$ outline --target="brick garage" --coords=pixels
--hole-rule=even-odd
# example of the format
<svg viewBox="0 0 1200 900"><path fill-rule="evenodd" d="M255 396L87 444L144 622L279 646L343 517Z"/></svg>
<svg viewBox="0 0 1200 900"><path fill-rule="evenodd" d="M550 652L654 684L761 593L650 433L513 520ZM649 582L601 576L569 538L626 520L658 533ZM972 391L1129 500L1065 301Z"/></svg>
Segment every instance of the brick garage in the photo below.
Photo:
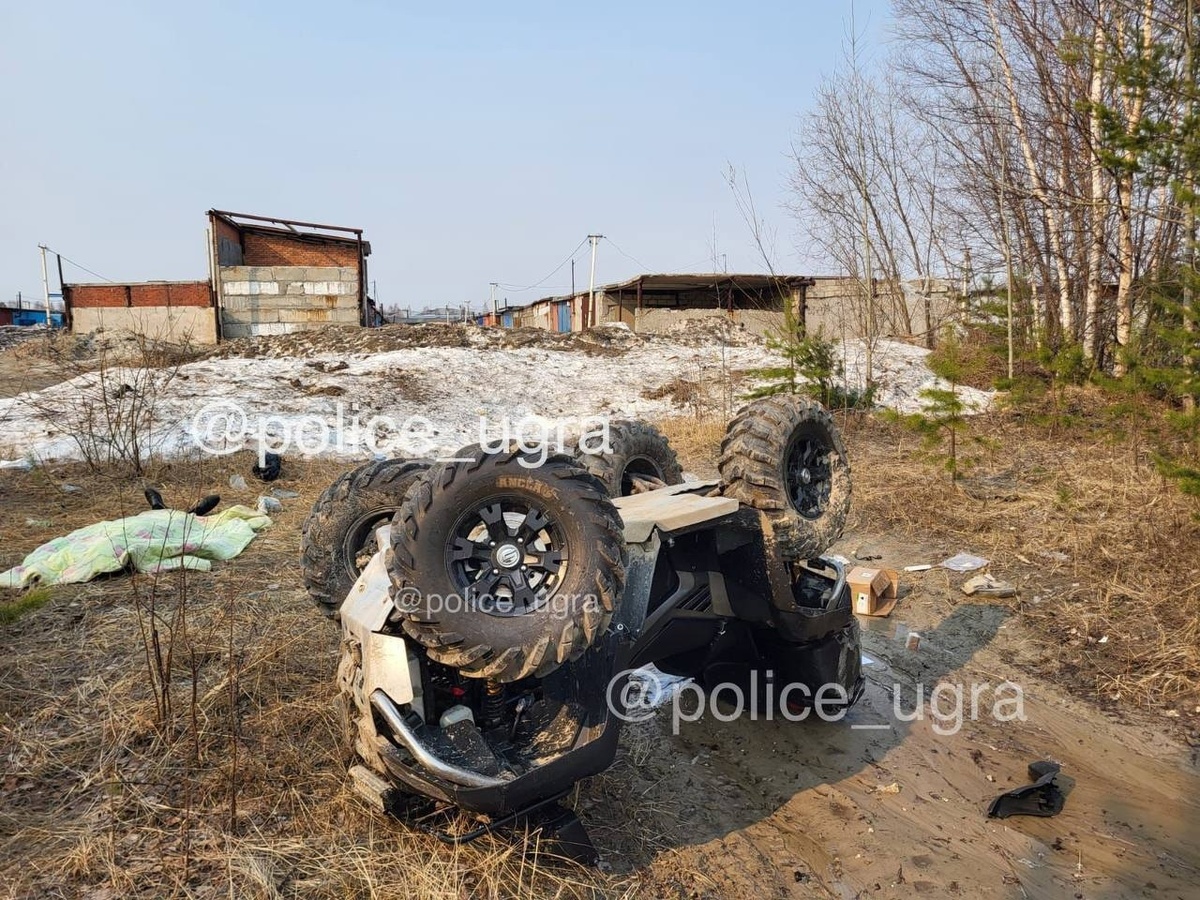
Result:
<svg viewBox="0 0 1200 900"><path fill-rule="evenodd" d="M222 339L342 326L382 324L382 318L368 294L366 261L371 245L363 239L362 230L210 209L208 214L211 248L208 261L210 281L156 281L115 284L63 284L63 296L71 329L80 334L100 329L125 331L174 343L212 344Z"/></svg>
<svg viewBox="0 0 1200 900"><path fill-rule="evenodd" d="M210 284L206 281L175 282L157 281L125 284L63 284L63 297L73 333L89 333L99 329L128 331L154 339L175 343L214 344L217 340L216 316Z"/></svg>
<svg viewBox="0 0 1200 900"><path fill-rule="evenodd" d="M378 315L366 292L367 279L366 260L371 246L362 238L362 230L215 210L208 211L216 269L214 282L223 338L234 338L317 329L334 325L375 325Z"/></svg>

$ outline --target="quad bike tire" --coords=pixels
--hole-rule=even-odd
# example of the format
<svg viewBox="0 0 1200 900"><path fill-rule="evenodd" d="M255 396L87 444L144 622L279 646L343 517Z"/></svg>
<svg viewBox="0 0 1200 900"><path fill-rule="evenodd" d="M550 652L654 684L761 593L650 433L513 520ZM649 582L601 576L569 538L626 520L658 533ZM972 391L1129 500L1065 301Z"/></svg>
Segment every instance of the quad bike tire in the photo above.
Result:
<svg viewBox="0 0 1200 900"><path fill-rule="evenodd" d="M369 463L345 473L332 483L315 503L303 527L301 549L303 581L310 597L327 616L336 617L340 606L360 574L363 560L374 553L374 530L390 520L401 506L408 489L434 464L428 460L389 459Z"/></svg>
<svg viewBox="0 0 1200 900"><path fill-rule="evenodd" d="M722 443L718 466L725 495L760 511L766 518L774 548L784 560L812 559L822 554L841 536L851 503L851 471L845 447L832 416L818 403L793 395L777 395L755 401L742 409L729 425Z"/></svg>
<svg viewBox="0 0 1200 900"><path fill-rule="evenodd" d="M355 756L376 773L382 775L387 770L374 743L373 728L365 724L372 721L372 712L365 690L362 651L362 645L352 637L344 636L339 649L339 661L336 676L338 691L335 703L344 748L347 752L345 762L350 764Z"/></svg>
<svg viewBox="0 0 1200 900"><path fill-rule="evenodd" d="M530 676L541 677L579 656L602 637L622 597L627 556L620 519L600 480L566 455L551 455L538 467L536 454L512 448L492 453L473 444L455 454L466 461L440 463L417 482L393 523L390 563L393 603L405 633L426 648L429 657L469 676L509 682Z"/></svg>
<svg viewBox="0 0 1200 900"><path fill-rule="evenodd" d="M611 497L627 496L643 489L683 483L683 473L676 454L665 436L652 424L639 420L619 420L609 423L608 434L609 453L587 453L581 446L575 455L578 462L602 481Z"/></svg>

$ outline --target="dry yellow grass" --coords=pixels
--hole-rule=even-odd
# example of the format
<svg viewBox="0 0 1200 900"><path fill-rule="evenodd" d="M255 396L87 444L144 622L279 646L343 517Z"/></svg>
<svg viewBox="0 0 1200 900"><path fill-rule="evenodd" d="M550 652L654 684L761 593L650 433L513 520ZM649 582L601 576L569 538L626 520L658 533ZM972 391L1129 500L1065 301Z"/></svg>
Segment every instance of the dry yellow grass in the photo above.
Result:
<svg viewBox="0 0 1200 900"><path fill-rule="evenodd" d="M1106 701L1192 709L1200 700L1200 534L1196 502L1157 474L1147 448L1115 434L1097 417L1049 435L1045 427L1023 424L1019 417L999 413L972 420L967 435L988 439L976 463L959 486L952 486L945 472L921 458L918 438L873 416L855 416L846 429L854 471L855 497L850 527L875 533L891 532L927 542L933 538L991 559L991 572L1016 583L1022 593L1009 602L1041 640L1041 668L1069 687ZM967 492L996 474L1013 487L1014 499L976 499Z"/></svg>
<svg viewBox="0 0 1200 900"><path fill-rule="evenodd" d="M725 435L726 423L723 419L682 416L662 419L655 423L668 439L675 450L685 471L706 479L718 477L716 465L721 441Z"/></svg>

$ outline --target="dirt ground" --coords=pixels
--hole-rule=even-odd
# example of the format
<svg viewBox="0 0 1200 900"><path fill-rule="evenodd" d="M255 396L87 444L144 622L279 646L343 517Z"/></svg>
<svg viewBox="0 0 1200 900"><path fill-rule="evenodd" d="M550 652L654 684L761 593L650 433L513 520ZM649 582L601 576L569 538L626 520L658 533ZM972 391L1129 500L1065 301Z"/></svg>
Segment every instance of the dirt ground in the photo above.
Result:
<svg viewBox="0 0 1200 900"><path fill-rule="evenodd" d="M661 720L652 735L672 749L669 756L654 752L628 770L613 816L632 806L643 835L663 834L656 854L639 856L654 896L893 897L1200 897L1200 708L1189 693L1185 713L1096 700L1103 675L1090 679L1039 616L1024 617L1020 600L980 600L959 589L968 576L939 569L902 575L901 599L888 619L861 618L868 692L843 723L703 719L681 724L676 737ZM897 459L912 452L898 432L870 424L847 430L858 495L847 534L833 550L854 561L856 552L882 558L867 564L894 567L938 562L964 549L1012 564L999 572L1020 586L1024 597L1050 596L1056 587L1097 600L1106 589L1076 568L1067 582L1052 561L1004 552L1010 540L933 526L873 529L879 522L952 520L958 505L984 506L945 488L937 477L905 484L913 469ZM984 810L995 795L1028 782L1029 762L1054 759L1074 783L1059 817L988 820ZM941 681L968 686L962 728L929 715L912 722L898 721L897 708L910 717L920 684L925 696ZM982 690L976 719L970 715L970 685L998 686L1007 681L1021 686L1025 721L996 722L990 713L1000 691ZM713 436L675 425L676 442L699 449L687 460L694 471L710 476ZM1088 469L1101 469L1103 452L1093 445ZM917 651L905 649L910 632L921 635ZM1121 528L1137 528L1134 515Z"/></svg>
<svg viewBox="0 0 1200 900"><path fill-rule="evenodd" d="M889 897L1200 897L1200 807L1197 751L1149 723L1121 722L1022 669L1027 639L1004 606L964 599L943 571L907 578L912 591L887 620L863 620L868 692L844 723L752 721L682 723L675 738L661 721L652 734L666 746L620 772L621 782L587 820L617 819L611 833L621 856L646 868L648 896ZM958 683L998 685L1009 678L1023 689L1025 721L997 723L990 718L993 693L981 694L980 717L953 734L938 734L931 714L910 723L896 722L895 697L909 716L919 683L931 690L942 678ZM1038 759L1056 760L1074 783L1063 812L1055 818L986 819L984 812L993 796L1027 782L1027 765ZM884 566L944 558L938 548L882 535L855 534L838 548L848 555L865 540L882 552ZM622 810L630 810L653 854L623 840ZM922 635L918 651L905 650L905 637L913 630Z"/></svg>
<svg viewBox="0 0 1200 900"><path fill-rule="evenodd" d="M42 331L30 328L0 327L0 398L14 397L23 392L37 390L63 380L63 368L39 350L47 346L47 340Z"/></svg>
<svg viewBox="0 0 1200 900"><path fill-rule="evenodd" d="M238 559L184 579L113 578L50 590L46 603L0 628L0 897L127 897L859 897L1200 898L1200 736L1191 706L1168 718L1162 704L1104 701L1112 677L1064 663L1057 640L1019 603L965 597L961 577L940 569L903 576L903 596L891 618L862 622L868 689L844 723L700 719L672 733L669 711L626 729L616 766L581 785L572 802L603 855L598 872L552 862L531 843L495 841L455 850L375 813L348 789L339 724L333 710L337 631L311 608L299 583L298 532L311 503L341 466L291 460L278 487L298 494ZM848 557L870 548L892 567L938 561L961 549L1001 558L999 538L899 525L890 503L940 502L935 487L914 484L896 501L895 434L863 427L847 431L859 491L849 532L835 550ZM0 474L0 569L54 536L91 522L142 508L140 480L93 475L78 465ZM1025 721L993 722L990 692L982 695L978 720L941 735L932 717L899 722L893 703L911 715L918 684L928 693L943 679L968 684L1016 683L1024 699ZM1057 760L1074 785L1056 818L986 819L989 799L1026 781L1027 765L1040 758ZM250 459L238 456L161 466L147 475L169 499L190 500L215 489L229 502L252 502L265 485L229 490L229 475L249 471ZM164 716L148 647L149 602L165 623L153 639L173 644L171 712ZM685 463L699 475L711 474L713 441L707 431L685 447ZM1000 570L1030 599L1046 564ZM911 631L922 635L917 651L905 649ZM1176 692L1173 709L1193 700Z"/></svg>

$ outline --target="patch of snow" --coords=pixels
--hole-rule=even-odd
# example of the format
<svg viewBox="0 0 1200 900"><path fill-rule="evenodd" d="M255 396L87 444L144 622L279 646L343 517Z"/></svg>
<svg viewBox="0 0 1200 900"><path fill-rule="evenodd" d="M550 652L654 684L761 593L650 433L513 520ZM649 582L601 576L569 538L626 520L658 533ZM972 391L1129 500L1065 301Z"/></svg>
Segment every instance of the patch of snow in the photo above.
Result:
<svg viewBox="0 0 1200 900"><path fill-rule="evenodd" d="M687 413L663 387L677 379L698 383L719 393L723 374L781 364L780 357L755 338L733 346L716 337L681 341L671 336L640 335L626 347L602 353L537 346L501 347L480 328L480 337L463 346L417 346L380 352L299 353L285 356L215 356L180 366L169 386L156 392L143 373L111 368L105 385L142 385L159 396L155 403L153 432L142 436L144 447L164 455L234 450L256 445L258 432L305 441L282 448L283 452L367 459L379 451L367 438L369 419L405 438L397 455L447 456L480 438L480 419L484 416L496 438L495 425L532 416L565 421L567 435L588 416L656 418ZM85 375L37 391L0 399L0 467L22 465L25 460L76 459L83 457L72 435L82 433L87 397L96 398L101 387L94 375ZM921 409L920 391L940 383L924 363L928 351L895 341L880 341L874 359L878 403L907 413ZM866 348L851 342L845 358L847 381L851 386L861 383ZM986 410L992 394L960 387L970 410ZM222 410L245 416L244 424L215 422Z"/></svg>
<svg viewBox="0 0 1200 900"><path fill-rule="evenodd" d="M899 341L883 339L875 341L872 368L877 387L875 397L876 404L903 413L918 413L929 404L920 396L922 391L935 388L948 389L949 383L937 377L929 368L926 361L930 350ZM864 389L866 381L866 344L862 341L848 341L843 351L841 343L838 348L843 357L845 383L852 388ZM994 393L960 385L957 390L968 414L987 411L994 397Z"/></svg>

